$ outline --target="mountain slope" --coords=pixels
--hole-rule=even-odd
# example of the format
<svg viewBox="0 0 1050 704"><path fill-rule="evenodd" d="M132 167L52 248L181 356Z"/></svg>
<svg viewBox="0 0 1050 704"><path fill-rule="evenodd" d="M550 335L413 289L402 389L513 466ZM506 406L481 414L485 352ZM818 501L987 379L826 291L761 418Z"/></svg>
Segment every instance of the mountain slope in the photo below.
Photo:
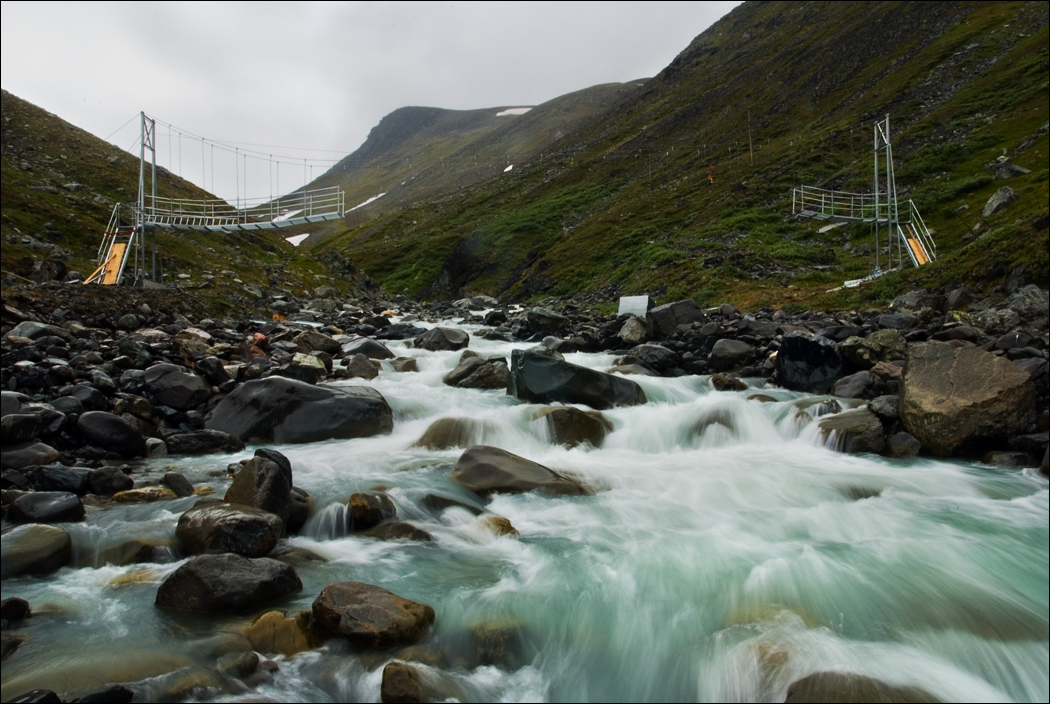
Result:
<svg viewBox="0 0 1050 704"><path fill-rule="evenodd" d="M991 287L1016 265L1027 264L1030 279L1046 282L1047 138L1047 4L1022 2L826 3L746 2L698 37L658 76L624 96L599 117L514 170L439 199L349 228L325 244L346 252L390 291L435 298L473 291L521 298L599 289L625 293L648 292L671 298L694 296L703 302L731 297L757 305L810 300L846 279L864 275L875 265L871 228L857 225L820 233L816 224L789 219L791 187L803 184L860 191L871 190L872 124L891 113L899 194L915 200L939 243L941 260L921 271L888 276L862 295L883 300L916 276L937 286L960 282ZM1021 197L1005 211L984 219L979 213L988 197L1005 184ZM1000 183L986 166L1005 154L1032 173ZM848 292L824 300L826 305L852 304Z"/></svg>

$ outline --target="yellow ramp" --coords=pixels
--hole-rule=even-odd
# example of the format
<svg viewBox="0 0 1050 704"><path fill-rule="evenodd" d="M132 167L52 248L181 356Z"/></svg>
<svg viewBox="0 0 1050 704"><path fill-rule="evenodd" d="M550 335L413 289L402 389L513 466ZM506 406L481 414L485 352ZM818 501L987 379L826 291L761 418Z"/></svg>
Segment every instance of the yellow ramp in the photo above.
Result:
<svg viewBox="0 0 1050 704"><path fill-rule="evenodd" d="M905 225L905 231L906 233L904 238L915 260L920 267L930 262L929 258L920 242L919 242L915 233L910 225Z"/></svg>
<svg viewBox="0 0 1050 704"><path fill-rule="evenodd" d="M105 285L117 284L117 280L127 247L127 243L114 243L111 248L104 266L104 274L101 283Z"/></svg>

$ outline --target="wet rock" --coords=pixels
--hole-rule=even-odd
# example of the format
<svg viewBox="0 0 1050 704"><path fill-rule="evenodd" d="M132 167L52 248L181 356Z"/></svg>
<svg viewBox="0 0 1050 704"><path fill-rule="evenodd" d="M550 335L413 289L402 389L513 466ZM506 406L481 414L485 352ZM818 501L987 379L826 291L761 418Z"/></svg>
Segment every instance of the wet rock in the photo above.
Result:
<svg viewBox="0 0 1050 704"><path fill-rule="evenodd" d="M225 495L223 501L228 504L237 504L258 509L278 516L283 528L287 525L292 509L291 491L292 487L291 469L287 461L281 462L257 453L253 458L242 465Z"/></svg>
<svg viewBox="0 0 1050 704"><path fill-rule="evenodd" d="M10 520L15 523L39 523L48 524L68 522L79 522L85 520L85 509L81 500L77 495L70 492L38 492L23 495L14 500L9 507Z"/></svg>
<svg viewBox="0 0 1050 704"><path fill-rule="evenodd" d="M254 650L264 653L291 656L298 653L316 649L323 645L323 632L314 624L311 611L269 611L256 618L246 630L245 634Z"/></svg>
<svg viewBox="0 0 1050 704"><path fill-rule="evenodd" d="M419 372L417 360L413 358L398 357L391 361L395 371L399 373L410 372Z"/></svg>
<svg viewBox="0 0 1050 704"><path fill-rule="evenodd" d="M712 348L708 360L711 369L717 372L724 372L739 368L746 363L750 356L754 354L754 347L746 342L724 338L717 341Z"/></svg>
<svg viewBox="0 0 1050 704"><path fill-rule="evenodd" d="M368 380L374 379L379 375L379 371L366 355L358 353L344 358L344 367L349 378L362 378Z"/></svg>
<svg viewBox="0 0 1050 704"><path fill-rule="evenodd" d="M407 522L387 521L359 533L363 536L376 538L382 540L397 540L402 539L423 542L428 542L434 540L432 535Z"/></svg>
<svg viewBox="0 0 1050 704"><path fill-rule="evenodd" d="M317 352L323 352L333 356L337 356L343 353L342 345L330 336L315 330L306 330L295 337L292 341L298 348L301 353L310 354Z"/></svg>
<svg viewBox="0 0 1050 704"><path fill-rule="evenodd" d="M159 588L155 603L158 607L210 613L241 612L250 610L301 591L302 583L292 567L271 559L263 558L252 560L239 555L228 553L219 555L204 555L191 559L168 577Z"/></svg>
<svg viewBox="0 0 1050 704"><path fill-rule="evenodd" d="M211 504L189 510L182 514L177 524L176 535L187 552L192 555L228 553L235 553L249 558L262 557L270 553L280 539L284 531L284 526L280 518L274 514L251 507L234 504Z"/></svg>
<svg viewBox="0 0 1050 704"><path fill-rule="evenodd" d="M489 515L481 516L477 521L479 526L492 533L498 536L516 536L520 535L519 531L513 526L509 519L498 516Z"/></svg>
<svg viewBox="0 0 1050 704"><path fill-rule="evenodd" d="M29 442L4 447L0 459L0 466L3 470L12 469L21 469L32 466L53 464L59 457L58 451L48 445L38 442Z"/></svg>
<svg viewBox="0 0 1050 704"><path fill-rule="evenodd" d="M10 624L17 624L29 617L32 613L29 602L23 599L15 597L11 597L0 600L0 619Z"/></svg>
<svg viewBox="0 0 1050 704"><path fill-rule="evenodd" d="M552 443L572 447L585 443L597 448L601 446L605 438L613 429L612 423L599 411L585 411L568 405L567 407L551 407L539 410L536 417L544 418Z"/></svg>
<svg viewBox="0 0 1050 704"><path fill-rule="evenodd" d="M910 330L915 327L918 322L916 316L905 313L893 313L883 315L878 318L878 324L880 328L898 331L905 330Z"/></svg>
<svg viewBox="0 0 1050 704"><path fill-rule="evenodd" d="M501 389L506 389L509 378L509 372L504 360L488 360L478 357L470 357L461 361L459 365L443 378L443 382L447 385L459 388Z"/></svg>
<svg viewBox="0 0 1050 704"><path fill-rule="evenodd" d="M885 384L881 378L869 371L863 371L841 378L834 384L832 395L843 398L866 399L872 399L881 394L885 391Z"/></svg>
<svg viewBox="0 0 1050 704"><path fill-rule="evenodd" d="M388 326L376 333L376 337L381 340L401 340L414 339L425 333L426 329L407 323L399 323Z"/></svg>
<svg viewBox="0 0 1050 704"><path fill-rule="evenodd" d="M982 458L982 463L1006 468L1022 468L1035 466L1035 462L1032 456L1026 452L1014 451L994 451L983 454Z"/></svg>
<svg viewBox="0 0 1050 704"><path fill-rule="evenodd" d="M353 533L367 530L396 517L396 509L389 497L382 493L369 493L359 492L351 495L348 501L348 530Z"/></svg>
<svg viewBox="0 0 1050 704"><path fill-rule="evenodd" d="M847 704L862 703L892 704L929 703L941 701L927 692L913 687L896 687L877 680L859 675L837 672L818 672L792 683L788 688L786 704L816 703L821 702Z"/></svg>
<svg viewBox="0 0 1050 704"><path fill-rule="evenodd" d="M290 493L291 503L289 517L287 523L287 532L291 534L299 531L306 523L313 509L314 501L312 496L304 490L298 487L293 486Z"/></svg>
<svg viewBox="0 0 1050 704"><path fill-rule="evenodd" d="M508 394L525 401L536 403L548 403L585 404L600 411L616 406L626 406L643 404L647 401L643 389L632 381L575 365L529 350L513 350Z"/></svg>
<svg viewBox="0 0 1050 704"><path fill-rule="evenodd" d="M118 492L113 495L113 500L119 503L149 503L166 500L172 500L178 497L175 492L168 488L164 487L143 487L145 488L132 489Z"/></svg>
<svg viewBox="0 0 1050 704"><path fill-rule="evenodd" d="M382 343L370 338L358 338L341 344L341 354L345 357L351 357L357 354L363 354L369 359L377 359L382 360L395 358L395 356L388 347Z"/></svg>
<svg viewBox="0 0 1050 704"><path fill-rule="evenodd" d="M425 508L438 515L448 508L461 508L476 516L481 515L485 511L478 507L471 505L459 500L434 494L429 494L424 497L421 503Z"/></svg>
<svg viewBox="0 0 1050 704"><path fill-rule="evenodd" d="M146 369L144 379L147 388L160 404L182 411L193 409L206 402L211 395L211 387L203 378L172 364L157 364Z"/></svg>
<svg viewBox="0 0 1050 704"><path fill-rule="evenodd" d="M649 341L648 325L645 319L637 316L632 315L627 318L617 335L625 345L632 346L638 345Z"/></svg>
<svg viewBox="0 0 1050 704"><path fill-rule="evenodd" d="M126 458L140 457L145 454L145 441L139 429L120 416L101 411L90 411L81 415L77 422L77 429L89 444L114 452Z"/></svg>
<svg viewBox="0 0 1050 704"><path fill-rule="evenodd" d="M454 351L466 348L469 344L470 337L467 333L457 329L438 327L430 330L415 338L414 343L415 348L431 351Z"/></svg>
<svg viewBox="0 0 1050 704"><path fill-rule="evenodd" d="M62 465L49 465L45 466L35 467L25 471L24 475L34 491L49 492L66 492L82 496L86 495L90 490L89 481L91 470L80 467L66 467Z"/></svg>
<svg viewBox="0 0 1050 704"><path fill-rule="evenodd" d="M526 314L527 325L529 333L534 334L551 335L556 334L568 327L570 321L566 317L556 312L546 308L538 307L529 310Z"/></svg>
<svg viewBox="0 0 1050 704"><path fill-rule="evenodd" d="M544 466L498 448L478 445L467 449L460 457L450 475L450 479L481 496L487 496L494 493L520 493L539 491L554 495L582 495L590 492L574 480Z"/></svg>
<svg viewBox="0 0 1050 704"><path fill-rule="evenodd" d="M23 394L10 391L2 391L0 394L0 418L19 412L24 403L28 403L30 399Z"/></svg>
<svg viewBox="0 0 1050 704"><path fill-rule="evenodd" d="M42 689L30 691L7 701L11 703L24 704L59 704L63 701L56 693L50 690ZM55 189L56 194L58 189Z"/></svg>
<svg viewBox="0 0 1050 704"><path fill-rule="evenodd" d="M390 432L394 426L392 410L379 392L367 387L359 386L337 388L319 387L289 379L273 377L242 384L222 400L204 423L206 428L223 431L246 442L298 443L371 436Z"/></svg>
<svg viewBox="0 0 1050 704"><path fill-rule="evenodd" d="M194 367L198 373L200 373L209 384L220 388L231 380L230 374L226 369L221 360L214 356L209 355L196 360Z"/></svg>
<svg viewBox="0 0 1050 704"><path fill-rule="evenodd" d="M900 417L900 400L898 395L886 395L872 399L868 404L868 408L883 420L890 421L898 420Z"/></svg>
<svg viewBox="0 0 1050 704"><path fill-rule="evenodd" d="M647 318L649 325L650 336L655 339L667 339L674 335L680 325L689 325L705 318L704 314L695 301L687 299L658 306L648 311Z"/></svg>
<svg viewBox="0 0 1050 704"><path fill-rule="evenodd" d="M396 660L387 664L383 671L380 694L383 704L408 704L416 702L464 701L462 692L450 682L443 679L438 673L427 668Z"/></svg>
<svg viewBox="0 0 1050 704"><path fill-rule="evenodd" d="M440 450L456 447L465 447L476 443L482 433L484 426L483 421L467 418L441 418L430 425L419 440L415 442L412 446Z"/></svg>
<svg viewBox="0 0 1050 704"><path fill-rule="evenodd" d="M108 466L91 470L88 475L87 481L90 492L99 496L111 496L119 492L134 489L135 481L121 469L113 466Z"/></svg>
<svg viewBox="0 0 1050 704"><path fill-rule="evenodd" d="M714 374L710 377L711 384L714 389L721 392L744 391L749 387L737 377L728 373L722 372Z"/></svg>
<svg viewBox="0 0 1050 704"><path fill-rule="evenodd" d="M887 439L883 455L894 458L910 458L918 456L923 448L921 444L913 435L903 431L894 434Z"/></svg>
<svg viewBox="0 0 1050 704"><path fill-rule="evenodd" d="M0 576L4 579L25 575L46 575L70 564L72 557L72 538L64 529L55 526L39 524L31 524L17 527L4 534L0 547Z"/></svg>
<svg viewBox="0 0 1050 704"><path fill-rule="evenodd" d="M842 356L861 369L870 369L879 362L885 362L903 357L907 347L907 342L897 329L881 329L864 338L854 336L849 338L840 344L839 351Z"/></svg>
<svg viewBox="0 0 1050 704"><path fill-rule="evenodd" d="M878 417L867 409L857 409L820 419L818 426L823 436L828 439L834 433L838 450L848 453L881 453L885 446L885 436L882 424Z"/></svg>
<svg viewBox="0 0 1050 704"><path fill-rule="evenodd" d="M815 393L828 393L836 381L844 375L843 361L832 342L820 337L812 339L800 334L792 334L783 336L776 358L775 367L778 383L783 387L794 390Z"/></svg>
<svg viewBox="0 0 1050 704"><path fill-rule="evenodd" d="M41 417L35 414L15 413L3 416L0 420L0 442L5 446L19 444L33 441L36 437L41 425Z"/></svg>
<svg viewBox="0 0 1050 704"><path fill-rule="evenodd" d="M425 635L435 618L435 612L430 606L405 599L379 587L358 582L340 582L327 585L313 603L312 611L315 622L331 633L344 637L359 646L378 648L417 642Z"/></svg>
<svg viewBox="0 0 1050 704"><path fill-rule="evenodd" d="M123 685L115 684L99 690L83 695L71 701L76 704L126 704L133 701L135 692L131 689Z"/></svg>
<svg viewBox="0 0 1050 704"><path fill-rule="evenodd" d="M1003 438L1023 433L1034 404L1035 392L1031 379L1011 362L973 347L956 348L944 343L933 342L914 345L909 350L901 385L901 419L906 429L928 448L938 455L949 455L972 443Z"/></svg>
<svg viewBox="0 0 1050 704"><path fill-rule="evenodd" d="M1016 201L1019 197L1017 193L1010 187L1004 186L989 198L982 211L982 217L988 217L1001 211Z"/></svg>
<svg viewBox="0 0 1050 704"><path fill-rule="evenodd" d="M173 434L163 438L169 455L195 455L219 453L236 453L244 450L245 444L239 439L227 433L212 429L200 430Z"/></svg>

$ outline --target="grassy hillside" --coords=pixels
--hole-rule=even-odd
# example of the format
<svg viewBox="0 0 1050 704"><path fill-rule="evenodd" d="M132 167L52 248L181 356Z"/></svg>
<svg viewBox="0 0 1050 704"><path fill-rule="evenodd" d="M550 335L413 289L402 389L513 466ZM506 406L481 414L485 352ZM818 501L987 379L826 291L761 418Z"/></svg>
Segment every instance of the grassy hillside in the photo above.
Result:
<svg viewBox="0 0 1050 704"><path fill-rule="evenodd" d="M749 307L803 303L837 307L887 301L897 290L917 284L992 287L1017 265L1026 265L1030 279L1047 284L1047 175L1047 4L1018 2L832 3L754 3L740 6L701 35L658 76L618 99L604 114L513 169L449 195L399 209L343 230L317 247L343 250L391 292L432 299L472 291L523 299L596 290L610 294L647 292L668 299L692 296L704 303L733 299ZM938 244L941 259L931 266L888 276L864 290L825 294L846 279L863 276L875 265L870 226L842 227L820 234L818 224L789 218L791 187L802 184L862 191L871 190L872 122L891 113L899 194L916 201ZM1004 184L1016 190L1021 199L993 217L980 216L986 199ZM1031 174L995 182L988 165L1004 154Z"/></svg>
<svg viewBox="0 0 1050 704"><path fill-rule="evenodd" d="M3 241L1 264L6 275L31 277L35 261L58 258L72 271L87 274L93 270L102 235L115 202L133 202L137 196L139 169L138 159L43 110L3 90L0 158L2 201L0 208L0 235ZM201 289L201 297L212 301L218 309L243 309L256 299L245 291L245 285L255 284L264 289L286 289L297 293L336 282L315 259L297 252L281 237L280 232L205 233L158 230L158 248L166 282L180 281L180 286ZM158 196L209 200L216 197L185 181L158 168ZM189 274L190 279L177 279L178 274Z"/></svg>

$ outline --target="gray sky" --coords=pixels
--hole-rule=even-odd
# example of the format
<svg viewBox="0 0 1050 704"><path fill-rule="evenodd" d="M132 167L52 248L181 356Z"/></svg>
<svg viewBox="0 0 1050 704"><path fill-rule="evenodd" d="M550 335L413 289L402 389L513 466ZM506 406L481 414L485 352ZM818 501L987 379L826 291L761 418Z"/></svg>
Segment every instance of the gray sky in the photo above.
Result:
<svg viewBox="0 0 1050 704"><path fill-rule="evenodd" d="M157 119L158 163L232 201L238 194L258 198L290 191L357 148L383 116L400 107L414 105L459 109L534 105L588 86L654 76L694 39L738 2L479 2L81 3L4 2L0 27L0 83L4 89L122 147L138 149L138 121L120 128L141 110ZM238 184L234 156L190 138L189 134L274 156L280 178L279 190L270 158L247 160L248 173Z"/></svg>

